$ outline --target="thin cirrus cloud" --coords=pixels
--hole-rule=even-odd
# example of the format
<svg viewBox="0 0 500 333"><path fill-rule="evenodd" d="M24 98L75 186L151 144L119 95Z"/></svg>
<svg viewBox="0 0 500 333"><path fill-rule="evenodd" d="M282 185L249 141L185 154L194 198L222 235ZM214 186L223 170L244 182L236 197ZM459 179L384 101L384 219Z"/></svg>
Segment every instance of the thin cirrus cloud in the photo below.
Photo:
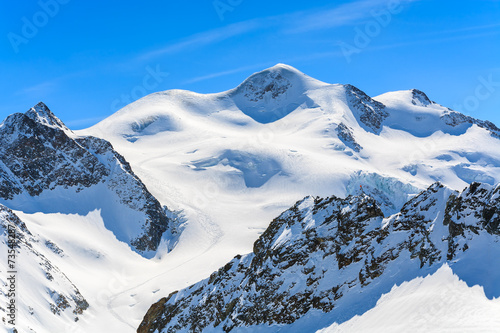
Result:
<svg viewBox="0 0 500 333"><path fill-rule="evenodd" d="M389 3L388 0L361 0L326 9L325 8L289 13L280 15L254 19L233 24L223 27L196 34L188 37L178 42L159 49L144 53L136 58L136 60L144 61L167 54L180 53L187 50L208 46L235 37L256 31L260 29L272 28L286 34L304 33L315 30L328 29L355 24L361 20L371 16L373 11L387 8ZM246 66L208 74L189 79L183 82L183 84L190 84L237 73L272 65L271 63L250 66ZM402 5L420 0L400 0L397 4ZM337 55L340 53L335 51L333 55ZM320 57L325 56L321 53Z"/></svg>
<svg viewBox="0 0 500 333"><path fill-rule="evenodd" d="M235 37L254 32L261 29L272 28L280 32L288 34L301 33L317 30L334 28L353 24L372 15L373 11L388 7L389 0L361 0L327 9L323 8L284 14L275 16L271 16L244 21L204 32L192 35L180 41L156 50L146 52L138 56L135 60L146 61L167 54L179 53L188 50L208 46ZM401 0L397 2L399 6L421 0Z"/></svg>
<svg viewBox="0 0 500 333"><path fill-rule="evenodd" d="M432 39L418 39L407 42L402 42L372 47L367 48L366 51L371 51L389 49L401 47L405 47L413 45L422 45L442 43L452 41L472 39L476 38L487 37L500 34L500 31L488 31L490 32L485 32L473 34L465 34L457 36L450 36Z"/></svg>
<svg viewBox="0 0 500 333"><path fill-rule="evenodd" d="M47 95L53 91L56 87L56 82L54 81L46 81L41 83L40 83L23 89L17 92L16 91L16 95L29 95L42 96Z"/></svg>
<svg viewBox="0 0 500 333"><path fill-rule="evenodd" d="M500 27L500 23L494 23L496 24L479 25L460 28L456 29L446 30L442 30L431 32L430 32L423 34L419 34L422 35L438 35L454 33L460 33L472 31L483 30L492 30L490 29L496 30Z"/></svg>
<svg viewBox="0 0 500 333"><path fill-rule="evenodd" d="M304 33L316 30L321 30L341 27L351 25L376 14L376 12L384 9L388 9L392 6L399 9L403 6L421 0L402 0L398 1L378 0L361 0L338 6L334 8L317 10L307 13L302 13L301 19L296 21L293 25L289 26L286 32L291 33Z"/></svg>
<svg viewBox="0 0 500 333"><path fill-rule="evenodd" d="M204 81L215 78L234 74L247 71L250 70L254 70L261 69L265 67L268 67L274 65L271 63L266 63L264 64L259 64L250 66L246 66L228 70L213 73L205 75L192 78L185 81L182 84L186 85L199 82Z"/></svg>
<svg viewBox="0 0 500 333"><path fill-rule="evenodd" d="M78 71L66 74L61 76L55 77L37 84L24 88L14 93L17 95L22 95L31 96L36 95L45 96L56 91L60 88L61 84L69 79L73 79L83 77L88 75L87 69L82 71Z"/></svg>
<svg viewBox="0 0 500 333"><path fill-rule="evenodd" d="M188 49L202 47L226 40L230 38L254 31L266 25L266 20L258 19L240 22L223 27L192 35L178 42L159 49L147 52L138 57L139 60L146 60L167 54L179 53Z"/></svg>
<svg viewBox="0 0 500 333"><path fill-rule="evenodd" d="M208 80L215 78L234 74L251 70L262 70L263 68L270 67L277 64L274 62L269 62L250 66L239 67L234 69L226 70L192 78L182 82L183 85L187 85ZM300 61L308 61L328 57L338 57L343 56L342 51L332 51L330 52L322 52L310 54L306 56L294 57L282 60L285 63Z"/></svg>
<svg viewBox="0 0 500 333"><path fill-rule="evenodd" d="M430 39L417 39L406 42L398 42L379 46L367 47L364 52L383 50L410 46L413 45L427 45L459 40L464 40L491 36L500 34L500 31L496 29L489 29L499 26L500 24L495 24L493 25L473 26L454 30L442 31L439 35L449 35L438 38ZM275 64L270 62L251 66L246 66L217 72L189 79L183 82L182 84L186 85L224 76L230 75L254 69L260 69L274 65ZM342 57L343 53L339 50L335 51L315 53L304 56L296 57L283 60L285 62L305 61L328 57ZM462 34L458 36L451 35L456 32L470 32L478 30L490 30L485 32L470 34ZM500 70L500 68L495 68L494 70Z"/></svg>

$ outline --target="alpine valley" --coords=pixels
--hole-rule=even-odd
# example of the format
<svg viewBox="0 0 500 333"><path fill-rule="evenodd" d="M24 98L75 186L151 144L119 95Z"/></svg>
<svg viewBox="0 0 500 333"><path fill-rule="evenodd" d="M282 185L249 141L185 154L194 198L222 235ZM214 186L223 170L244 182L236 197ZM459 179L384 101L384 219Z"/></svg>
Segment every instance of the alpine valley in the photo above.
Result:
<svg viewBox="0 0 500 333"><path fill-rule="evenodd" d="M433 102L425 93L416 89L386 93L372 98L350 84L329 84L315 80L292 67L280 64L248 77L240 86L222 93L204 94L178 90L153 93L127 106L87 130L72 131L42 102L25 112L12 114L0 124L0 251L5 258L10 247L15 248L15 268L2 259L0 266L0 332L152 332L456 332L500 332L500 129L490 122L473 118ZM11 326L8 305L12 298L7 271L16 271L16 323Z"/></svg>

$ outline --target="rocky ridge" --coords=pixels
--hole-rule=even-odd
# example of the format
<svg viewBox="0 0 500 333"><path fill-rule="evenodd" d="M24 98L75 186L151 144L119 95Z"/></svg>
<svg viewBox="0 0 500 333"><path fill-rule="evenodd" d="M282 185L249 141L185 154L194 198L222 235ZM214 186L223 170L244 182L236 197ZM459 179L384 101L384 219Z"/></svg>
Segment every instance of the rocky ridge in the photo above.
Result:
<svg viewBox="0 0 500 333"><path fill-rule="evenodd" d="M371 98L359 89L349 84L345 85L346 97L351 109L358 120L361 126L365 125L365 129L374 133L379 133L381 129L383 122L390 114L385 109L385 105Z"/></svg>
<svg viewBox="0 0 500 333"><path fill-rule="evenodd" d="M471 259L480 254L483 244L490 244L490 256L496 256L500 253L499 240L500 188L474 182L461 193L452 191L437 182L406 203L399 213L385 218L375 199L364 194L343 199L334 196L327 198L306 197L275 219L255 243L253 253L237 257L207 279L162 299L151 307L137 332L184 332L237 331L241 329L261 329L267 332L274 332L281 328L292 331L303 321L320 313L327 314L331 321L342 322L373 307L380 294L388 292L393 285L434 271L446 262L459 271ZM499 289L487 281L490 277L484 276L480 282L490 294L500 293ZM482 265L489 265L485 260Z"/></svg>
<svg viewBox="0 0 500 333"><path fill-rule="evenodd" d="M23 114L17 113L7 117L0 126L0 139L2 143L0 150L0 200L11 208L17 208L17 199L22 197L24 202L31 200L35 202L42 194L50 196L53 190L69 190L68 206L73 208L78 212L78 193L102 183L106 187L121 205L137 213L135 230L143 230L125 233L119 230L120 226L110 226L111 230L116 233L120 240L127 242L137 251L141 253L156 250L160 243L162 236L169 228L169 220L164 209L135 174L126 160L106 140L90 136L79 137L66 127L42 102Z"/></svg>

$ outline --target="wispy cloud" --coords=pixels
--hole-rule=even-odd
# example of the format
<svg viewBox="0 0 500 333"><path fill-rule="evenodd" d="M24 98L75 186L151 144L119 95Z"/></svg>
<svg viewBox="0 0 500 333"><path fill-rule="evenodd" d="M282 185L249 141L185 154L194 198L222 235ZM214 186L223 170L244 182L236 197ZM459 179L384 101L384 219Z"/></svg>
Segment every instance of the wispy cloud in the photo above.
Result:
<svg viewBox="0 0 500 333"><path fill-rule="evenodd" d="M414 45L423 45L441 43L452 41L472 39L491 36L500 34L500 31L492 31L488 32L473 34L464 35L448 37L429 39L413 40L409 42L403 42L383 45L375 47L370 47L365 50L380 50L389 49Z"/></svg>
<svg viewBox="0 0 500 333"><path fill-rule="evenodd" d="M209 80L215 78L234 74L247 71L254 70L259 70L276 65L276 62L268 62L254 65L241 67L213 73L202 76L195 77L182 82L183 85L186 85L203 81ZM309 61L322 58L335 57L339 57L343 56L342 52L338 51L334 51L330 52L323 52L310 54L303 56L281 59L280 62L285 63L289 63L302 62Z"/></svg>
<svg viewBox="0 0 500 333"><path fill-rule="evenodd" d="M266 63L264 64L260 64L248 66L241 67L237 68L213 73L202 76L195 77L187 80L182 83L186 85L199 82L204 81L215 78L234 74L246 71L262 69L274 65L273 63Z"/></svg>
<svg viewBox="0 0 500 333"><path fill-rule="evenodd" d="M446 30L440 30L428 33L422 34L420 34L424 36L427 35L436 35L449 34L456 33L461 32L459 33L466 32L480 30L485 30L493 28L498 28L500 27L500 23L494 23L496 24L492 24L473 26L465 27L456 29Z"/></svg>
<svg viewBox="0 0 500 333"><path fill-rule="evenodd" d="M371 15L370 11L386 7L390 0L360 0L331 8L319 8L311 10L295 12L243 21L192 35L173 43L157 49L144 52L123 62L114 63L113 66L122 70L133 64L143 63L165 55L185 52L197 48L201 48L263 29L274 29L276 33L301 33L314 30L334 28L353 24ZM70 76L80 75L75 73L70 75L57 78L31 86L22 90L17 94L37 94L45 96L55 90L60 82ZM237 73L252 69L260 69L273 63L263 65L247 66L196 77L185 81L184 84L189 84L223 76ZM402 4L421 0L400 0ZM95 72L101 68L95 68Z"/></svg>
<svg viewBox="0 0 500 333"><path fill-rule="evenodd" d="M259 19L251 20L233 24L220 28L211 30L193 35L188 37L183 40L153 51L147 52L139 56L138 59L143 60L148 60L152 58L168 54L176 53L184 51L194 47L200 47L223 41L233 37L254 31L266 25L267 21Z"/></svg>
<svg viewBox="0 0 500 333"><path fill-rule="evenodd" d="M51 81L46 81L38 84L27 87L17 92L16 95L33 95L37 96L41 95L45 96L52 92L55 89L56 85L56 81L54 80L49 80Z"/></svg>
<svg viewBox="0 0 500 333"><path fill-rule="evenodd" d="M146 52L137 56L136 60L143 61L147 61L153 58L168 54L178 53L195 48L198 48L214 44L232 38L256 31L260 29L272 28L278 32L290 34L307 32L315 30L334 28L354 24L363 19L370 17L372 11L386 8L390 2L389 0L360 0L331 8L320 8L311 10L289 13L244 21L204 32L192 35L182 40L158 49ZM401 5L422 0L400 0L399 3Z"/></svg>
<svg viewBox="0 0 500 333"><path fill-rule="evenodd" d="M55 91L59 88L60 84L66 80L71 78L75 78L83 76L88 75L88 73L85 69L84 71L80 71L74 72L60 76L51 78L47 80L28 87L22 89L14 93L16 94L14 95L45 96Z"/></svg>
<svg viewBox="0 0 500 333"><path fill-rule="evenodd" d="M372 16L373 11L380 10L386 8L390 5L391 1L387 0L361 0L349 3L328 9L316 10L308 13L299 20L296 20L288 31L290 33L299 33L308 32L316 30L335 28L354 24L368 17ZM397 4L400 6L421 0L400 0Z"/></svg>

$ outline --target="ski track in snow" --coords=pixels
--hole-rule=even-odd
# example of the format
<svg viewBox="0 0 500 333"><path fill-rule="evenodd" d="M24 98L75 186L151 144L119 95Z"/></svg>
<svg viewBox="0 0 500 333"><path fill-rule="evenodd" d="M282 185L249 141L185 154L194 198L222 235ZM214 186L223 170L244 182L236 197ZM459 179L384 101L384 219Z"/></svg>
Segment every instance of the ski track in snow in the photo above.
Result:
<svg viewBox="0 0 500 333"><path fill-rule="evenodd" d="M161 273L142 282L130 288L113 295L107 303L106 307L114 317L118 319L121 322L132 328L135 332L136 328L133 326L119 315L114 309L112 304L117 298L126 293L128 293L145 285L150 282L176 270L181 267L184 266L197 258L198 257L194 257L177 266ZM204 253L200 254L200 256L209 251L211 249L207 249Z"/></svg>

